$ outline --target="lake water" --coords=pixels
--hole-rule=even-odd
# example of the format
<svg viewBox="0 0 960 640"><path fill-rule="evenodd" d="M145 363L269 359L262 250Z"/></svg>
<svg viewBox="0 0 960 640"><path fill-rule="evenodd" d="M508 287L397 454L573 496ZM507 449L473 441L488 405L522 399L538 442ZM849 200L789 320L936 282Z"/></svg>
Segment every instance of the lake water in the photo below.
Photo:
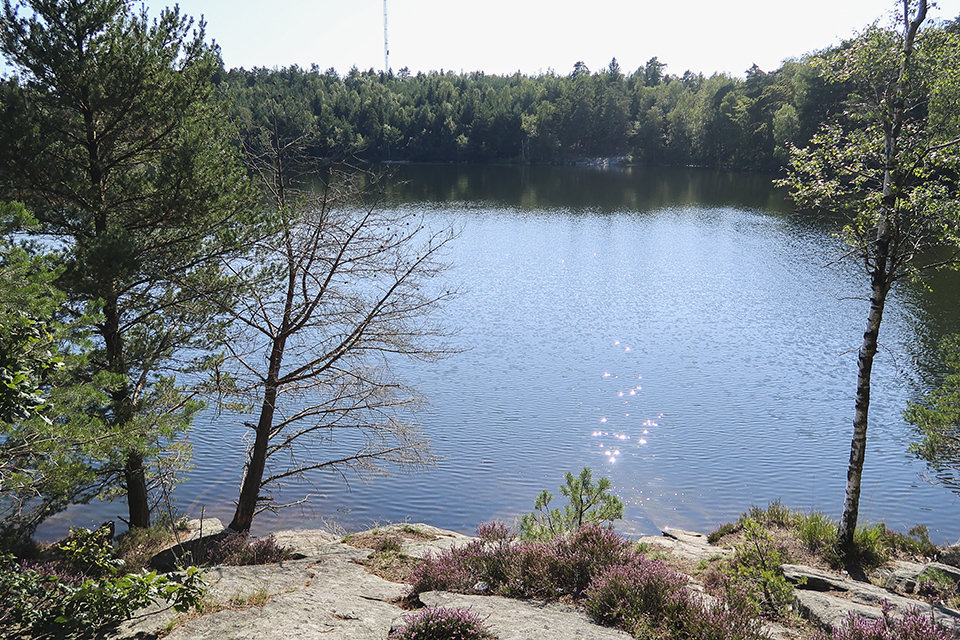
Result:
<svg viewBox="0 0 960 640"><path fill-rule="evenodd" d="M438 363L399 366L398 371L431 401L419 417L440 461L435 468L346 484L337 474L317 474L307 486L289 486L278 498L315 494L310 506L257 517L255 533L287 526L320 526L331 520L353 529L378 521L418 520L466 532L493 518L511 521L531 508L540 489L555 491L565 472L588 466L611 479L627 510L620 528L629 534L650 533L667 526L708 531L751 507L779 498L790 507L821 510L836 518L842 503L852 421L857 349L866 317L866 280L855 263L830 264L843 252L836 221L795 214L767 177L690 169L682 170L432 166L396 166L397 177L408 182L392 189L387 206L421 211L431 226L454 225L462 231L446 256L453 266L445 277L464 292L441 313L462 352ZM909 283L893 292L881 332L881 351L877 359L860 517L904 530L920 522L929 525L934 541L953 542L960 534L960 499L907 452L915 434L900 416L906 403L928 389L936 374L935 346L945 332L960 331L957 276L933 279L933 291ZM229 521L241 478L243 429L211 414L199 421L191 435L197 467L176 492L178 505L193 517L203 512ZM120 502L74 509L50 522L40 533L50 538L70 523L94 523L126 513Z"/></svg>

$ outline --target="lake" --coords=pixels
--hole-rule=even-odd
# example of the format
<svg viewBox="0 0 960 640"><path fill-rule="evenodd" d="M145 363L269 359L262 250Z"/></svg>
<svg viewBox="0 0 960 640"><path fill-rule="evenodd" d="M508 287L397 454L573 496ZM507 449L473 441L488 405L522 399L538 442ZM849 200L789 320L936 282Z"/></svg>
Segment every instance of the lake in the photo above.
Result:
<svg viewBox="0 0 960 640"><path fill-rule="evenodd" d="M278 498L314 494L311 505L257 517L253 532L336 523L353 529L384 521L416 520L470 533L482 520L513 520L529 510L541 489L556 491L564 472L588 467L609 478L627 508L619 529L628 534L653 533L666 526L709 531L751 507L779 498L788 506L840 514L853 415L856 356L867 312L867 281L854 262L833 262L844 252L836 220L795 213L768 177L693 169L398 165L386 205L421 212L430 226L454 225L461 232L446 256L452 267L444 277L464 292L442 310L442 322L458 333L453 343L463 351L436 364L399 364L396 370L430 400L419 419L440 460L436 467L363 481L330 473L313 476L308 486L288 486ZM928 524L935 542L954 542L960 535L960 499L907 451L914 431L901 417L906 402L929 390L938 370L935 348L942 334L960 331L960 279L952 274L931 279L932 290L908 282L892 293L879 340L860 518L905 530L918 523ZM177 505L195 518L200 512L229 521L241 478L243 428L211 413L199 420L190 436L197 466L176 492ZM39 535L50 538L70 524L94 524L126 513L120 502L75 508L45 524Z"/></svg>

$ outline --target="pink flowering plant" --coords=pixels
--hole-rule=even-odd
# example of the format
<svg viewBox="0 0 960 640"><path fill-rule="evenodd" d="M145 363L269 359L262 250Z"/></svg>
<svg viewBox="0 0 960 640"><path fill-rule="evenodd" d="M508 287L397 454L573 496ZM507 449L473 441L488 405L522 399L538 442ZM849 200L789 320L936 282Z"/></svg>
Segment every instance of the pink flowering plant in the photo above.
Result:
<svg viewBox="0 0 960 640"><path fill-rule="evenodd" d="M899 618L892 615L892 605L885 600L881 605L882 617L878 619L865 618L851 613L844 625L834 629L832 635L821 634L819 640L952 640L956 637L952 632L937 623L932 614L923 615L917 607Z"/></svg>
<svg viewBox="0 0 960 640"><path fill-rule="evenodd" d="M391 630L387 640L496 640L496 637L477 614L468 609L435 607L436 608L426 608L406 618L398 628Z"/></svg>

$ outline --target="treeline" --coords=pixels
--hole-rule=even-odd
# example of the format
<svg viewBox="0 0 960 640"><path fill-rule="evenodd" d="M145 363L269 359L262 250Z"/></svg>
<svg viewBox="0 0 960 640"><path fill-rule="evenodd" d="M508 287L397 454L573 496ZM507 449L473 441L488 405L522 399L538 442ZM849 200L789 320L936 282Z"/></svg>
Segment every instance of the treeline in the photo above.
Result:
<svg viewBox="0 0 960 640"><path fill-rule="evenodd" d="M615 59L602 71L592 72L581 62L568 75L502 76L474 73L434 72L412 75L405 69L396 74L353 69L341 78L333 69L322 72L318 67L224 71L215 79L233 100L238 117L261 108L264 98L293 99L309 105L320 134L311 153L320 158L350 153L371 161L509 162L558 163L594 158L630 156L634 162L656 165L693 165L754 170L773 170L785 163L787 143L803 144L830 115L841 110L848 91L842 84L824 82L812 59L789 61L770 74L753 65L744 79L719 74L708 77L687 71L681 76L664 73L666 65L654 58L632 73L623 73Z"/></svg>

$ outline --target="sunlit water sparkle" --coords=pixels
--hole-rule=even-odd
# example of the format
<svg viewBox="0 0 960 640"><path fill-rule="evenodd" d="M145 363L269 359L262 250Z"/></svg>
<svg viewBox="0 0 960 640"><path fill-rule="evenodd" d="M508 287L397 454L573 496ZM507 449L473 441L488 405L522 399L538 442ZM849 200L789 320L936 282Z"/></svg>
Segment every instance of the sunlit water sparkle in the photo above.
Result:
<svg viewBox="0 0 960 640"><path fill-rule="evenodd" d="M575 181L581 188L566 206L521 189L504 197L482 183L495 169L457 169L478 183L453 203L416 184L394 205L421 212L431 226L455 225L463 230L447 257L454 267L444 277L465 291L442 312L445 325L460 331L455 341L464 351L438 363L399 363L395 370L426 395L431 404L419 417L440 461L434 468L349 483L336 474L316 474L307 486L288 486L279 496L294 499L309 490L314 496L311 506L257 517L255 533L291 526L321 526L331 519L353 529L378 521L416 520L466 532L493 518L513 522L545 487L555 492L564 472L588 466L611 479L627 510L620 528L628 534L651 533L665 526L709 530L751 507L779 498L787 505L837 515L842 502L856 374L855 353L865 316L864 281L853 265L825 267L842 248L828 223L813 223L793 213L754 205L752 198L694 184L700 174L680 172L671 195L649 203L632 192L621 203L589 203L590 179L617 186L612 177L593 178L583 169L550 169L567 176L550 194ZM902 529L924 522L940 542L960 537L958 496L923 479L928 470L906 451L914 435L901 416L906 401L917 397L930 377L915 370L933 367L929 353L941 332L960 329L953 305L918 287L896 290L881 333L882 350L875 367L874 399L862 498L862 518ZM179 507L194 516L203 513L229 521L241 477L243 428L210 412L199 420L190 437L197 467L176 494ZM40 532L50 538L71 524L95 524L124 513L123 504L85 506L56 518ZM650 187L641 173L623 175L623 193ZM410 180L441 180L418 167L404 168Z"/></svg>

